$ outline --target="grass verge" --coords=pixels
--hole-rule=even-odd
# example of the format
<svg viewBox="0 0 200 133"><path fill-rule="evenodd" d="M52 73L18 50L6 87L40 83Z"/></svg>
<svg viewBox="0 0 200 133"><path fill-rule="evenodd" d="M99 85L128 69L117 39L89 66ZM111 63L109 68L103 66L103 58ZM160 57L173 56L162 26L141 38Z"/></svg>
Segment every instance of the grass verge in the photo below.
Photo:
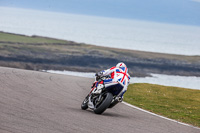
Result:
<svg viewBox="0 0 200 133"><path fill-rule="evenodd" d="M200 127L200 90L187 89L183 88L173 87L164 86L151 84L141 83L138 83L134 84L130 84L128 88L127 93L125 93L124 100L126 102L157 114L186 123L196 126Z"/></svg>

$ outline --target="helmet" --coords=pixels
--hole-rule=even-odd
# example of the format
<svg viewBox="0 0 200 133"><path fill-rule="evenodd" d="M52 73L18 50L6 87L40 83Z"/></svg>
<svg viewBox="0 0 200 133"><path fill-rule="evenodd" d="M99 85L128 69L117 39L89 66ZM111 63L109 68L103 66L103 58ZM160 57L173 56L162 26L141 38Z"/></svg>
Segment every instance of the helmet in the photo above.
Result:
<svg viewBox="0 0 200 133"><path fill-rule="evenodd" d="M115 66L118 68L122 68L120 69L125 68L123 69L127 68L125 64L122 62L119 63Z"/></svg>

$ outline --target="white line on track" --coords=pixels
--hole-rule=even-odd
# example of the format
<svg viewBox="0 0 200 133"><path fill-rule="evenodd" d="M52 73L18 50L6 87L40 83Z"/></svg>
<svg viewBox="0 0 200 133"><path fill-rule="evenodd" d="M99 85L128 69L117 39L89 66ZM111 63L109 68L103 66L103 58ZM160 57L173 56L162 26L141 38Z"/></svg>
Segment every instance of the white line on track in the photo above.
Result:
<svg viewBox="0 0 200 133"><path fill-rule="evenodd" d="M139 110L152 115L165 119L179 124L191 127L197 129L199 129L200 131L200 128L196 127L193 126L188 124L177 121L163 116L159 115L156 114L148 111L135 106L125 102L121 102L124 104L135 109Z"/></svg>

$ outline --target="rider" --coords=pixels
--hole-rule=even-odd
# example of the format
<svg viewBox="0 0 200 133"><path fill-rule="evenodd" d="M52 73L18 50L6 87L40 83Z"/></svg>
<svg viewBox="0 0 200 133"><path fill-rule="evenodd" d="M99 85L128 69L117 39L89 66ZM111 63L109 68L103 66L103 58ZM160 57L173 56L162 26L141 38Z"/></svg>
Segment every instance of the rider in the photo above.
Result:
<svg viewBox="0 0 200 133"><path fill-rule="evenodd" d="M97 83L96 88L97 89L94 89L93 93L97 94L101 93L101 92L104 87L108 89L111 87L114 88L112 87L116 88L116 89L118 96L117 95L116 99L121 102L123 99L123 95L126 91L129 83L130 77L130 75L128 73L128 69L124 63L122 62L121 62L116 65L116 66L106 70L104 70L96 74L95 76L99 76L100 77L105 76L109 76L110 78L105 79L102 83L102 81Z"/></svg>

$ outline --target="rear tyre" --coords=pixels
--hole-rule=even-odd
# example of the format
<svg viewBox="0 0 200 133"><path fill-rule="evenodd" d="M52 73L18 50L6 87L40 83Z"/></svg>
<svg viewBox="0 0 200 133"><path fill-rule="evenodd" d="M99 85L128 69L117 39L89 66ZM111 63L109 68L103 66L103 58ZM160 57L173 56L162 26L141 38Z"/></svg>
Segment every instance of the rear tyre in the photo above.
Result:
<svg viewBox="0 0 200 133"><path fill-rule="evenodd" d="M113 108L116 104L120 103L116 100L114 101L110 104L108 108Z"/></svg>
<svg viewBox="0 0 200 133"><path fill-rule="evenodd" d="M114 96L110 93L105 93L103 97L103 99L101 103L100 102L100 106L99 104L96 108L95 106L94 113L98 114L102 114L109 106L112 101L113 97Z"/></svg>
<svg viewBox="0 0 200 133"><path fill-rule="evenodd" d="M81 105L81 108L82 110L86 110L88 107L88 100L89 94L84 100Z"/></svg>

